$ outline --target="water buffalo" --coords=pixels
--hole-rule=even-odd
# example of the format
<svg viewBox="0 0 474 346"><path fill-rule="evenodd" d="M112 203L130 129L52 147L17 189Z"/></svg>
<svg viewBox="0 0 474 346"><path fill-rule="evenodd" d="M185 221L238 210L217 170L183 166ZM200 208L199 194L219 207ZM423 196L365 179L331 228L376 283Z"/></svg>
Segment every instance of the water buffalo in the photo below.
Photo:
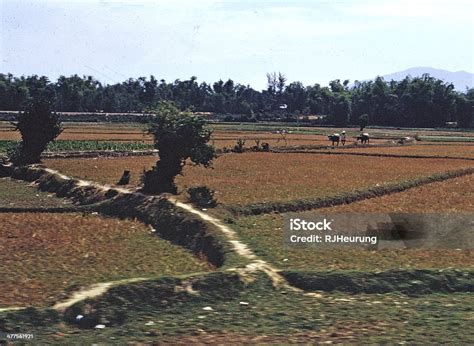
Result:
<svg viewBox="0 0 474 346"><path fill-rule="evenodd" d="M358 136L357 137L357 141L361 140L361 144L365 144L365 143L369 144L370 140L369 135L368 133L363 133Z"/></svg>
<svg viewBox="0 0 474 346"><path fill-rule="evenodd" d="M335 133L330 135L329 134L328 139L332 142L332 146L334 146L335 143L337 143L337 147L338 145L339 147L340 137L339 133Z"/></svg>

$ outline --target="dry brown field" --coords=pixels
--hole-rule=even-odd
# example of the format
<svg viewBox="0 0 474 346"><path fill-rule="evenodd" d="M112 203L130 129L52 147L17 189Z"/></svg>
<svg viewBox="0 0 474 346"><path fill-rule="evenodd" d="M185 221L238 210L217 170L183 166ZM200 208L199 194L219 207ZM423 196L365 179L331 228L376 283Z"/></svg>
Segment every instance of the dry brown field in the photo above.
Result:
<svg viewBox="0 0 474 346"><path fill-rule="evenodd" d="M343 155L286 154L280 153L247 153L243 154L226 154L215 160L212 169L186 165L183 176L177 178L178 187L182 190L190 186L205 185L215 190L218 201L224 204L239 204L243 205L255 202L284 201L325 196L393 182L402 181L445 171L467 168L474 165L472 161L451 159L425 159L403 158L367 157ZM137 184L144 169L149 169L156 161L157 157L134 157L130 158L68 159L54 159L44 160L47 166L72 176L102 183L114 184L118 180L125 169L130 170L132 174L132 184Z"/></svg>
<svg viewBox="0 0 474 346"><path fill-rule="evenodd" d="M470 144L451 144L448 145L444 144L419 144L402 146L386 147L372 147L356 148L346 149L350 152L378 154L410 155L442 156L459 157L465 157L474 158L474 145Z"/></svg>
<svg viewBox="0 0 474 346"><path fill-rule="evenodd" d="M414 213L434 213L438 212L447 213L474 213L474 175L469 175L442 182L438 182L415 188L402 192L340 206L318 209L318 212L334 212L338 213L353 212L357 212L361 213L368 212L393 213L393 212Z"/></svg>

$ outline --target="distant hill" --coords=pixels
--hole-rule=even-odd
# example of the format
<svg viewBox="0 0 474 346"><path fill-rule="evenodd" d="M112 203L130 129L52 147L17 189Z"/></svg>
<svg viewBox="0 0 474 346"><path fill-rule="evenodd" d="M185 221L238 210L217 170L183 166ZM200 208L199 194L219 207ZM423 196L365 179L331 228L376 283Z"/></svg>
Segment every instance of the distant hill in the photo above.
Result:
<svg viewBox="0 0 474 346"><path fill-rule="evenodd" d="M381 76L387 81L394 80L398 81L404 79L408 74L412 77L421 77L425 73L427 73L434 77L453 84L456 90L461 91L465 91L466 85L469 89L474 87L474 74L464 71L459 71L453 72L445 70L428 67L414 67L406 70L385 75Z"/></svg>

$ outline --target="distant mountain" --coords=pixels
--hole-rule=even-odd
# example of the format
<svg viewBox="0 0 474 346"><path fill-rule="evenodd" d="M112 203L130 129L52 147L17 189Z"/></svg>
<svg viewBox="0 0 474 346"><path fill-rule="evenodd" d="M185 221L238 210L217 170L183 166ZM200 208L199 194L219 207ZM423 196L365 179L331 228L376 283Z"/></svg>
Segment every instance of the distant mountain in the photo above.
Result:
<svg viewBox="0 0 474 346"><path fill-rule="evenodd" d="M394 80L398 81L404 79L408 75L412 77L421 77L425 73L427 73L434 77L453 84L456 90L461 91L465 91L466 87L470 88L474 88L474 74L465 71L461 71L453 72L445 70L428 67L414 67L406 70L385 75L381 76L387 81Z"/></svg>

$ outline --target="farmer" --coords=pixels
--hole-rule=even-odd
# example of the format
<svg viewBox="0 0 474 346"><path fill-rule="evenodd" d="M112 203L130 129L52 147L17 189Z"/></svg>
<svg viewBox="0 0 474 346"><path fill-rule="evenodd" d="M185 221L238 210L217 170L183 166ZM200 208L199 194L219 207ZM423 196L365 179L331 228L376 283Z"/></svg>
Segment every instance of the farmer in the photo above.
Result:
<svg viewBox="0 0 474 346"><path fill-rule="evenodd" d="M343 146L345 145L346 139L346 131L342 131L341 133L341 137L340 139Z"/></svg>

